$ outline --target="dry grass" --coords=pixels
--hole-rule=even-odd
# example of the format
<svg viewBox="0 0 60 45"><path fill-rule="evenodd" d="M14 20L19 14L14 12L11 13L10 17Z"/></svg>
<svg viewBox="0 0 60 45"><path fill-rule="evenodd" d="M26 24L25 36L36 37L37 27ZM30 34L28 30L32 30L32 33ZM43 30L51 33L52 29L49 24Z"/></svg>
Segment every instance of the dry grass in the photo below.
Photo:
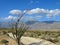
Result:
<svg viewBox="0 0 60 45"><path fill-rule="evenodd" d="M1 37L0 35L0 41L4 39L8 41L9 41L8 45L17 45L16 41L15 40L11 38L6 35L2 35ZM5 45L1 43L0 43L0 45Z"/></svg>

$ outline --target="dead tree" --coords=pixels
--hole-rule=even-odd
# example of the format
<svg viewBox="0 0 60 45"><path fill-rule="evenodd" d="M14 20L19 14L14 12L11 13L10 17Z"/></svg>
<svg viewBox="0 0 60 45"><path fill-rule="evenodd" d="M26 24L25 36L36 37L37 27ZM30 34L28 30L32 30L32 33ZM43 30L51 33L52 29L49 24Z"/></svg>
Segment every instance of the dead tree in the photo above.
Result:
<svg viewBox="0 0 60 45"><path fill-rule="evenodd" d="M16 22L14 23L13 21L13 24L11 20L11 28L13 36L15 39L18 45L21 45L21 38L26 31L26 29L27 31L29 27L28 26L27 27L25 23L21 22L21 18L25 15L23 14L21 15L19 15Z"/></svg>

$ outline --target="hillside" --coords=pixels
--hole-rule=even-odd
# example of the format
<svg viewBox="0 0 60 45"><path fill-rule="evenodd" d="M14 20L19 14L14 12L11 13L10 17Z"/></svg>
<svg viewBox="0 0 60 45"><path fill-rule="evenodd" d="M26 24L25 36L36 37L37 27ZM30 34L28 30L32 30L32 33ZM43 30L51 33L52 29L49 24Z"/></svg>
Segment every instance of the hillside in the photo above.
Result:
<svg viewBox="0 0 60 45"><path fill-rule="evenodd" d="M44 29L44 30L48 29L46 30L51 29L49 30L54 29L52 30L57 29L59 30L60 28L60 22L58 21L41 21L43 22L35 21L31 21L33 22L28 22L28 26L29 25L31 30L37 30Z"/></svg>

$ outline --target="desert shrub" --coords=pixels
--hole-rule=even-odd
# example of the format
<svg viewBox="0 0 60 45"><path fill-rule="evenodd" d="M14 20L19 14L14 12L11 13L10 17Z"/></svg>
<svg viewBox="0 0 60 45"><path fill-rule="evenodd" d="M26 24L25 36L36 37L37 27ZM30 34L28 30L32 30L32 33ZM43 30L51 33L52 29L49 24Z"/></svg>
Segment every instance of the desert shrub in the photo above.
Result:
<svg viewBox="0 0 60 45"><path fill-rule="evenodd" d="M8 45L8 42L10 42L4 39L0 41L2 42L0 43L5 43L3 44Z"/></svg>
<svg viewBox="0 0 60 45"><path fill-rule="evenodd" d="M57 35L60 36L60 33Z"/></svg>
<svg viewBox="0 0 60 45"><path fill-rule="evenodd" d="M7 34L7 32L5 31L3 31L3 34Z"/></svg>
<svg viewBox="0 0 60 45"><path fill-rule="evenodd" d="M60 41L60 31L29 31L25 33L27 34L26 35L30 37L34 37L37 38L35 37L42 39L44 39L51 42L56 43Z"/></svg>
<svg viewBox="0 0 60 45"><path fill-rule="evenodd" d="M33 37L33 34L30 34L30 37Z"/></svg>
<svg viewBox="0 0 60 45"><path fill-rule="evenodd" d="M38 32L38 36L41 36L40 32L39 34Z"/></svg>
<svg viewBox="0 0 60 45"><path fill-rule="evenodd" d="M44 39L54 43L59 42L59 40L57 38L47 37Z"/></svg>

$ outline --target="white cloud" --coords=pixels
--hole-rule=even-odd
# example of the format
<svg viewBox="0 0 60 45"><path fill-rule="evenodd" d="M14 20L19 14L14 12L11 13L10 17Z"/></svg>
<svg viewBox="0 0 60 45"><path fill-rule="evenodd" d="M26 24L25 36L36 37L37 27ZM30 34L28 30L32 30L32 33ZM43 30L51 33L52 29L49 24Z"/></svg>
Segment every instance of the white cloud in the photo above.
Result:
<svg viewBox="0 0 60 45"><path fill-rule="evenodd" d="M48 10L37 8L36 9L28 10L23 11L27 13L25 14L37 14L48 13Z"/></svg>
<svg viewBox="0 0 60 45"><path fill-rule="evenodd" d="M34 17L32 16L25 16L21 19L28 21L26 20L34 20Z"/></svg>
<svg viewBox="0 0 60 45"><path fill-rule="evenodd" d="M9 16L7 17L1 17L0 20L4 21L8 21L12 20L16 21L17 17L13 16Z"/></svg>
<svg viewBox="0 0 60 45"><path fill-rule="evenodd" d="M60 15L60 9L56 9L52 10L40 8L36 8L34 9L28 10L24 10L23 12L20 10L12 10L8 13L14 14L18 14L17 15L24 13L29 15L34 14L42 14L47 16L45 17L51 18L49 17L53 17L59 15Z"/></svg>
<svg viewBox="0 0 60 45"><path fill-rule="evenodd" d="M22 11L20 10L12 10L8 13L13 14L18 14L16 15L22 14Z"/></svg>
<svg viewBox="0 0 60 45"><path fill-rule="evenodd" d="M8 20L12 19L16 19L18 18L13 16L9 16L2 19Z"/></svg>
<svg viewBox="0 0 60 45"><path fill-rule="evenodd" d="M60 9L49 10L47 9L35 8L37 9L27 10L23 11L27 14L31 14L29 15L34 14L43 14L47 16L48 17L53 17L57 15L60 15Z"/></svg>
<svg viewBox="0 0 60 45"><path fill-rule="evenodd" d="M25 16L22 18L24 21L33 20L37 20L37 21L41 19L43 17L41 16L37 15L39 16Z"/></svg>
<svg viewBox="0 0 60 45"><path fill-rule="evenodd" d="M49 10L49 11L46 15L49 17L53 17L59 15L60 15L60 10L59 9L55 9L53 10Z"/></svg>
<svg viewBox="0 0 60 45"><path fill-rule="evenodd" d="M35 16L38 18L42 18L42 16Z"/></svg>

